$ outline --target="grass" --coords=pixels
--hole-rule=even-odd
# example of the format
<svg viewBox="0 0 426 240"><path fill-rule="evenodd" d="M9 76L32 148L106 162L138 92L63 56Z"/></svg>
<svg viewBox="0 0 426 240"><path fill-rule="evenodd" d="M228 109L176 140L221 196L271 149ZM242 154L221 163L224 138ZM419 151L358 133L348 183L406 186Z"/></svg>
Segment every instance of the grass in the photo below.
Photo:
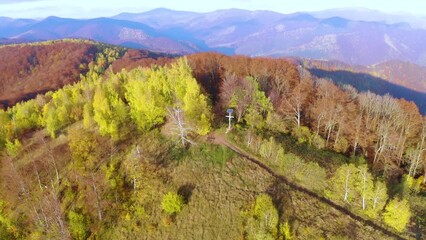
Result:
<svg viewBox="0 0 426 240"><path fill-rule="evenodd" d="M352 160L351 158L345 155L330 150L318 149L313 146L306 143L298 143L296 139L288 134L271 132L267 132L260 135L264 139L269 139L270 136L274 137L277 142L281 144L284 149L285 153L291 153L295 155L308 162L315 162L328 171L328 173L333 173L337 168L343 164L351 162ZM240 127L240 128L234 130L227 134L229 140L237 144L245 150L250 152L245 143L246 135L248 130Z"/></svg>
<svg viewBox="0 0 426 240"><path fill-rule="evenodd" d="M199 144L191 147L189 156L189 161L199 161L205 163L203 164L212 165L217 165L223 167L226 163L228 160L232 159L235 155L235 153L226 147L221 145L215 145L203 143Z"/></svg>
<svg viewBox="0 0 426 240"><path fill-rule="evenodd" d="M241 213L250 206L259 194L270 194L280 214L280 221L289 221L293 232L301 239L315 239L324 238L329 239L340 236L356 237L360 239L385 239L380 233L361 225L349 217L302 193L295 191L276 181L271 175L252 163L240 157L224 146L205 143L199 143L186 149L182 148L156 131L141 135L135 135L124 141L116 144L113 156L109 156L109 142L103 142L105 152L99 161L103 165L95 172L102 201L104 219L102 223L97 223L96 206L93 199L84 200L84 193L93 195L90 181L85 185L73 185L74 175L68 164L71 158L67 145L66 136L51 140L47 139L47 144L53 148L58 160L62 180L60 189L65 193L61 198L64 212L73 207L90 219L91 238L111 239L244 239L244 220ZM185 205L180 213L171 216L162 210L161 202L165 194L170 191L179 193L185 200ZM49 157L45 147L36 139L40 136L36 134L23 142L36 154L38 162ZM138 167L136 172L138 181L137 189L133 189L132 179L124 166L129 158L135 157L135 146L139 146L142 153L134 162ZM118 182L115 187L109 186L105 171L112 163L117 169L111 172ZM28 202L20 200L18 193L6 199L3 192L2 200L14 200L19 209L25 210ZM26 153L17 160L23 162L25 167L31 170L30 155ZM47 165L39 168L42 177L54 173ZM1 175L2 184L7 183L7 165L4 163ZM27 186L35 195L39 190L36 180ZM32 170L30 175L25 177L33 181L35 177ZM24 225L28 230L35 227L30 225ZM65 181L67 173L70 179ZM15 182L15 188L20 188ZM33 220L27 219L28 224ZM288 153L290 148L285 148Z"/></svg>

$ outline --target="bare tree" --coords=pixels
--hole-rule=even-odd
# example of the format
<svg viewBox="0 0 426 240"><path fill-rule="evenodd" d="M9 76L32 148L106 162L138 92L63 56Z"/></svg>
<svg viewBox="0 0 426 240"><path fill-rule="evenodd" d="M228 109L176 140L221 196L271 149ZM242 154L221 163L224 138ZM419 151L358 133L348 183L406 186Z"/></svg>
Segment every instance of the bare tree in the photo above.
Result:
<svg viewBox="0 0 426 240"><path fill-rule="evenodd" d="M344 201L347 202L348 202L348 198L350 190L349 186L349 182L351 171L350 173L350 168L348 167L346 171L345 178L345 188Z"/></svg>
<svg viewBox="0 0 426 240"><path fill-rule="evenodd" d="M426 162L424 159L426 156L425 151L426 153L426 118L424 118L422 122L422 128L420 132L420 139L416 147L413 151L412 150L410 156L410 160L409 175L413 177L414 177L423 158L423 161ZM425 178L426 176L426 168L425 170Z"/></svg>
<svg viewBox="0 0 426 240"><path fill-rule="evenodd" d="M193 144L193 140L192 142L188 137L188 134L192 129L188 127L184 119L184 115L182 111L179 107L174 107L176 108L167 108L170 118L171 118L175 125L175 129L177 132L183 147L186 143Z"/></svg>
<svg viewBox="0 0 426 240"><path fill-rule="evenodd" d="M362 117L363 116L359 115L356 117L355 124L354 140L353 149L353 156L355 156L360 140L361 130L362 130L362 126L363 120L362 122Z"/></svg>
<svg viewBox="0 0 426 240"><path fill-rule="evenodd" d="M221 89L220 98L221 96L222 105L225 107L231 106L236 110L237 122L241 122L243 117L253 100L253 94L255 87L252 82L244 78L239 77L234 74L226 73L225 78L222 84Z"/></svg>
<svg viewBox="0 0 426 240"><path fill-rule="evenodd" d="M56 162L52 149L48 145L45 140L44 137L41 137L43 143L46 148L49 155L50 159L55 171L57 184L59 184L60 179L59 174L58 168L57 167Z"/></svg>
<svg viewBox="0 0 426 240"><path fill-rule="evenodd" d="M308 100L309 96L312 91L312 81L309 79L302 79L300 83L296 86L290 94L288 98L282 98L282 102L280 107L281 111L287 118L293 120L298 129L299 127L300 129L304 107Z"/></svg>
<svg viewBox="0 0 426 240"><path fill-rule="evenodd" d="M368 175L368 169L365 167L364 167L360 169L359 168L359 172L362 178L363 185L362 188L362 209L365 210L366 206L366 183Z"/></svg>

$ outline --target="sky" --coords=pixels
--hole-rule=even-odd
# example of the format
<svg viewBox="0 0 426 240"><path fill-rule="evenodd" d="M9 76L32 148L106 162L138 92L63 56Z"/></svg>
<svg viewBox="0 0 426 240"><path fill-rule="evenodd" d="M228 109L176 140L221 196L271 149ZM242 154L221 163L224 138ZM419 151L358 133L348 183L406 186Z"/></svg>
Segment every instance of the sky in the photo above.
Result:
<svg viewBox="0 0 426 240"><path fill-rule="evenodd" d="M49 16L53 16L77 18L107 17L116 15L122 12L142 12L161 7L170 9L203 12L213 11L218 9L237 8L252 10L270 10L283 13L290 13L300 11L316 11L335 8L361 7L391 13L398 13L402 12L417 15L426 15L426 0L321 0L206 0L208 1L200 0L0 0L0 16L16 18L43 18Z"/></svg>

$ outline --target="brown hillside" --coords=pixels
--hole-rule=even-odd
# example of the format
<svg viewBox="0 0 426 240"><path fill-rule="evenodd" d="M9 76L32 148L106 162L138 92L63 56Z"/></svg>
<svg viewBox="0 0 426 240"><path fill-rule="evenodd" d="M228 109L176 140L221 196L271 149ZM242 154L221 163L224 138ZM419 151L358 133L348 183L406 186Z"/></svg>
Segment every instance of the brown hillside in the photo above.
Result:
<svg viewBox="0 0 426 240"><path fill-rule="evenodd" d="M155 53L145 50L141 50L129 49L121 58L117 60L112 64L112 68L114 72L120 72L123 68L129 71L137 67L149 67L152 65L157 65L162 66L172 61L173 55L161 54Z"/></svg>
<svg viewBox="0 0 426 240"><path fill-rule="evenodd" d="M57 43L38 45L27 45L7 46L0 48L0 104L6 107L14 104L17 102L33 97L37 94L60 88L64 85L77 81L81 73L86 70L85 66L94 59L97 49L95 45L90 43L74 42L55 42Z"/></svg>
<svg viewBox="0 0 426 240"><path fill-rule="evenodd" d="M387 79L391 82L400 85L417 91L426 93L426 67L415 64L414 63L398 61L389 61L384 63L378 64L371 67L370 68L374 74L375 73L381 77Z"/></svg>

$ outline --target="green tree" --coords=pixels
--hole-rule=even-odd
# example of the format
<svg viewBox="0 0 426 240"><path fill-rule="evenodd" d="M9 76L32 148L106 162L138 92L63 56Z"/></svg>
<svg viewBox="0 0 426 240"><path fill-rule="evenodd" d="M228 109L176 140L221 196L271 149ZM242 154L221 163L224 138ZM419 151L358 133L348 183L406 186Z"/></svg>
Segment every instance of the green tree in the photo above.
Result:
<svg viewBox="0 0 426 240"><path fill-rule="evenodd" d="M171 90L166 80L166 75L162 69L156 70L146 70L136 69L131 74L130 79L125 86L126 91L125 96L130 108L130 116L137 126L139 130L144 131L149 130L156 125L163 123L165 118L167 115L166 105L170 103L171 98L167 95L171 95Z"/></svg>
<svg viewBox="0 0 426 240"><path fill-rule="evenodd" d="M205 135L210 131L211 127L210 123L211 115L211 108L208 100L206 96L201 93L200 87L194 78L187 78L186 88L186 92L183 101L184 105L183 109L186 117L192 124L195 128L195 132L201 135Z"/></svg>
<svg viewBox="0 0 426 240"><path fill-rule="evenodd" d="M368 166L364 164L357 167L357 174L353 175L355 183L355 190L357 191L354 191L356 200L352 202L356 207L361 209L364 211L372 207L372 204L371 199L374 192L374 182L370 172L368 170Z"/></svg>
<svg viewBox="0 0 426 240"><path fill-rule="evenodd" d="M319 165L318 163L314 162L308 162L303 164L303 167L299 168L301 169L295 173L296 179L297 183L298 182L305 187L309 189L313 190L317 192L323 192L327 185L326 177L327 175L326 170Z"/></svg>
<svg viewBox="0 0 426 240"><path fill-rule="evenodd" d="M95 92L93 103L94 119L97 124L98 124L100 133L103 135L110 135L114 139L119 139L126 134L125 128L128 118L127 106L120 97L119 95L112 85L113 84L105 84L101 86L98 86Z"/></svg>
<svg viewBox="0 0 426 240"><path fill-rule="evenodd" d="M252 77L246 77L246 81L249 81L253 86L252 99L250 104L248 108L246 116L244 118L247 124L254 127L260 129L264 127L266 123L266 119L268 115L273 109L272 103L271 103L270 99L266 97L265 92L261 91L258 83L256 79Z"/></svg>
<svg viewBox="0 0 426 240"><path fill-rule="evenodd" d="M88 228L88 224L87 220L84 215L79 213L72 210L71 209L68 213L68 217L69 229L71 235L73 239L80 240L88 239L87 238L89 234Z"/></svg>
<svg viewBox="0 0 426 240"><path fill-rule="evenodd" d="M366 211L365 214L374 219L378 217L379 214L382 210L385 205L388 198L387 189L386 184L381 181L376 181L374 185L374 191L368 197L369 202L370 206L369 207Z"/></svg>
<svg viewBox="0 0 426 240"><path fill-rule="evenodd" d="M5 211L4 211L6 206L5 202L1 201L0 202L0 235L1 239L20 239L19 232L18 228L16 227L8 217Z"/></svg>
<svg viewBox="0 0 426 240"><path fill-rule="evenodd" d="M75 129L69 133L68 137L69 139L69 145L74 162L74 170L81 169L92 170L96 165L100 154L99 141L97 137L94 133L84 129L80 128L79 129Z"/></svg>
<svg viewBox="0 0 426 240"><path fill-rule="evenodd" d="M246 236L246 239L251 239L255 240L260 239L276 239L278 234L278 222L279 224L278 212L274 205L270 196L265 194L260 194L262 195L257 196L255 202L251 208L243 212L243 218L245 218L245 226L244 228Z"/></svg>
<svg viewBox="0 0 426 240"><path fill-rule="evenodd" d="M348 150L349 146L349 143L346 138L342 137L340 137L336 143L334 145L334 150L337 152L344 153Z"/></svg>
<svg viewBox="0 0 426 240"><path fill-rule="evenodd" d="M326 146L326 140L324 139L319 135L315 135L312 139L312 145L318 149L324 149Z"/></svg>
<svg viewBox="0 0 426 240"><path fill-rule="evenodd" d="M93 106L91 102L89 102L85 104L83 110L83 124L86 129L90 129L93 125L94 127L95 122L93 118L94 113L93 112Z"/></svg>
<svg viewBox="0 0 426 240"><path fill-rule="evenodd" d="M185 204L184 199L182 196L174 192L168 192L163 198L162 202L161 204L163 209L167 214L172 215L181 212Z"/></svg>
<svg viewBox="0 0 426 240"><path fill-rule="evenodd" d="M372 218L377 218L381 210L385 204L388 198L386 185L380 181L375 181L370 173L369 173L367 165L364 164L357 167L352 164L344 165L338 168L329 182L329 189L325 192L327 197L339 202L350 204L353 209L361 212Z"/></svg>
<svg viewBox="0 0 426 240"><path fill-rule="evenodd" d="M345 164L338 168L329 182L330 186L329 187L329 191L326 191L326 196L333 200L341 202L348 203L353 201L355 197L355 185L356 179L355 177L358 173L358 169L352 164Z"/></svg>
<svg viewBox="0 0 426 240"><path fill-rule="evenodd" d="M294 154L290 153L289 154L285 154L280 164L279 168L281 173L286 176L289 180L293 181L297 180L296 176L301 175L298 173L302 172L305 165L304 161Z"/></svg>
<svg viewBox="0 0 426 240"><path fill-rule="evenodd" d="M62 127L62 123L60 121L56 112L56 110L53 104L49 103L44 106L43 111L44 124L48 133L49 133L52 138L55 138L56 136L56 132Z"/></svg>
<svg viewBox="0 0 426 240"><path fill-rule="evenodd" d="M203 94L199 85L196 80L192 75L192 71L186 58L181 58L167 70L167 78L173 91L172 100L173 98L173 107L181 108L187 121L194 129L197 134L204 135L210 131L211 109L210 103L207 97Z"/></svg>
<svg viewBox="0 0 426 240"><path fill-rule="evenodd" d="M51 98L50 102L43 106L43 124L46 128L46 129L50 134L52 138L56 137L56 132L66 126L83 118L83 99L81 91L79 89L79 85L74 85L72 86L67 86L51 94Z"/></svg>
<svg viewBox="0 0 426 240"><path fill-rule="evenodd" d="M295 239L294 234L291 229L290 225L287 221L281 224L280 225L280 229L279 227L281 237L283 237L279 239L287 240Z"/></svg>
<svg viewBox="0 0 426 240"><path fill-rule="evenodd" d="M293 137L295 137L299 143L306 143L311 144L312 135L309 128L304 126L300 126L302 127L293 128L292 133L291 133Z"/></svg>
<svg viewBox="0 0 426 240"><path fill-rule="evenodd" d="M23 130L26 129L32 129L41 126L42 119L41 114L41 109L43 106L38 105L36 101L34 100L30 100L28 101L16 104L11 110L13 119L17 129Z"/></svg>
<svg viewBox="0 0 426 240"><path fill-rule="evenodd" d="M411 212L409 204L407 200L406 199L400 200L396 199L392 199L388 204L385 209L385 213L383 214L385 223L396 230L400 232L403 232L406 228L406 227L410 220L411 216Z"/></svg>
<svg viewBox="0 0 426 240"><path fill-rule="evenodd" d="M146 131L159 124L163 123L168 113L167 109L170 108L182 109L185 120L185 124L189 125L195 132L201 135L205 135L210 131L211 109L209 99L202 93L201 89L196 80L192 75L192 72L187 62L186 58L181 58L170 67L157 67L150 69L138 69L134 70L129 73L129 80L125 87L125 96L130 108L130 115L140 131Z"/></svg>
<svg viewBox="0 0 426 240"><path fill-rule="evenodd" d="M22 148L21 142L17 139L16 139L12 142L8 140L6 142L6 148L7 154L11 157L16 157L18 155Z"/></svg>
<svg viewBox="0 0 426 240"><path fill-rule="evenodd" d="M11 121L8 113L1 109L0 110L0 149L1 149L5 146L7 138L8 140L10 136L11 135L9 129L11 125Z"/></svg>
<svg viewBox="0 0 426 240"><path fill-rule="evenodd" d="M241 122L243 119L249 125L259 129L265 127L267 118L273 109L270 99L266 97L265 93L260 89L259 84L255 78L251 77L247 77L243 78L239 77L234 74L228 74L223 82L221 92L222 105L225 107L230 107L236 110L237 118L237 122Z"/></svg>
<svg viewBox="0 0 426 240"><path fill-rule="evenodd" d="M280 160L284 158L284 151L283 147L278 144L273 137L270 137L269 141L265 140L263 140L259 150L259 153L264 159L273 163L277 163Z"/></svg>

